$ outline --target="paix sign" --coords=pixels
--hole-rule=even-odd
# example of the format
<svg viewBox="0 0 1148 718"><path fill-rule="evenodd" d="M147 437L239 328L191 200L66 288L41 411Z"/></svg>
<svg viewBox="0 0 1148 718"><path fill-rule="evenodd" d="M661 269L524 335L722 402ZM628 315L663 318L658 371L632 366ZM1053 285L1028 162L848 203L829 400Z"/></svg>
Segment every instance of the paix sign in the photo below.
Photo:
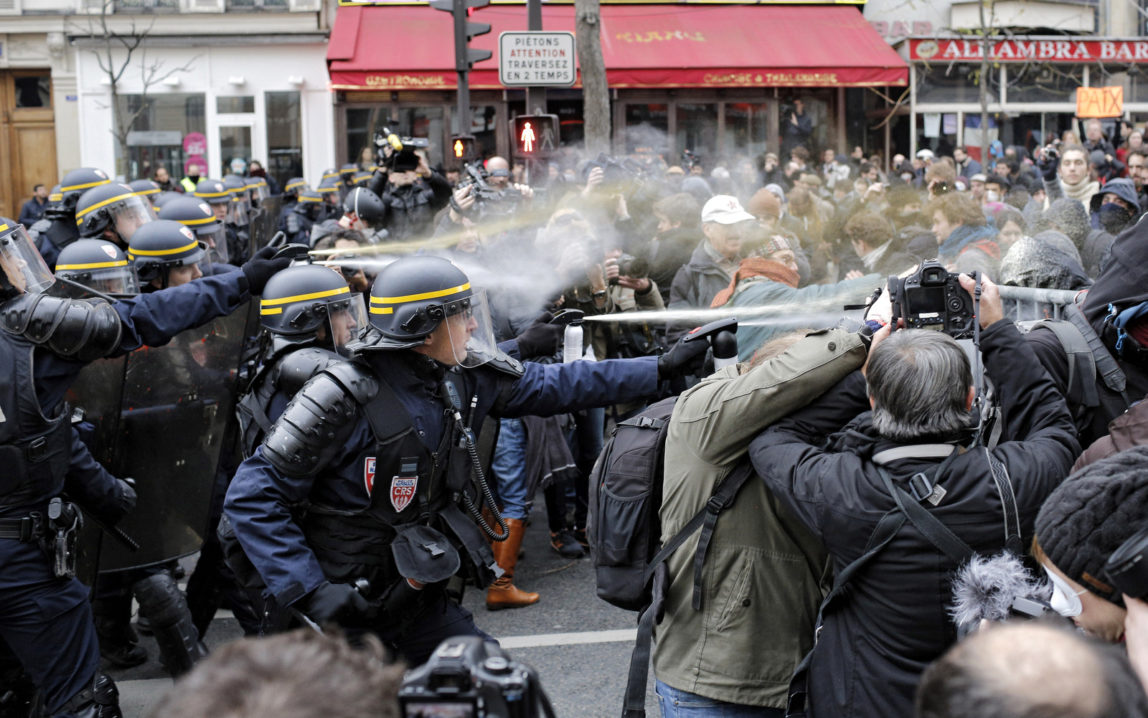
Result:
<svg viewBox="0 0 1148 718"><path fill-rule="evenodd" d="M1057 38L1019 37L999 40L989 40L989 59L995 62L1024 62L1077 63L1108 62L1121 63L1148 63L1148 39L1081 40L1061 37ZM975 37L958 38L910 39L909 59L914 61L959 62L981 61L982 57L982 42Z"/></svg>

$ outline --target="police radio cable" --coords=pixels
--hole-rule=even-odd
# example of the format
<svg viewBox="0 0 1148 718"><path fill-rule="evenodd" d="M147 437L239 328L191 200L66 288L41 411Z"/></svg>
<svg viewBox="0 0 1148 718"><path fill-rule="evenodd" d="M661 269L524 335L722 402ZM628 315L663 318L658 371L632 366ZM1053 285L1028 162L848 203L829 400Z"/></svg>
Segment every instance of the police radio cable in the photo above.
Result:
<svg viewBox="0 0 1148 718"><path fill-rule="evenodd" d="M480 509L465 491L460 492L463 505L472 518L487 537L494 541L500 542L509 539L509 529L506 521L500 512L487 482L478 456L473 433L461 415L461 401L455 386L445 379L442 383L442 393L461 436L472 465L472 476L481 493L482 500L498 523L501 533L497 535L483 516ZM478 399L477 394L472 397L470 411L472 415Z"/></svg>

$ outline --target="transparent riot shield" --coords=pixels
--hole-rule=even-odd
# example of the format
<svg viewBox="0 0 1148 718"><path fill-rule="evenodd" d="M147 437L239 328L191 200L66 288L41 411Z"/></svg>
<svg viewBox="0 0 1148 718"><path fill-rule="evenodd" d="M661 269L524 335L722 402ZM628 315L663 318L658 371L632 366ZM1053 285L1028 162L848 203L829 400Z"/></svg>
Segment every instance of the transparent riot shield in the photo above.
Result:
<svg viewBox="0 0 1148 718"><path fill-rule="evenodd" d="M158 564L194 553L201 547L207 528L213 486L229 421L234 413L235 385L249 312L243 307L202 327L179 334L166 346L140 349L127 356L115 452L114 474L133 477L137 483L138 502L135 510L117 525L141 546L136 552L105 534L100 549L100 571L116 571Z"/></svg>
<svg viewBox="0 0 1148 718"><path fill-rule="evenodd" d="M265 207L260 207L259 209L252 211L249 215L250 220L248 226L248 230L251 242L250 257L259 249L266 245L270 238L269 230L267 219L269 212Z"/></svg>
<svg viewBox="0 0 1148 718"><path fill-rule="evenodd" d="M267 244L277 231L277 227L282 206L282 196L278 195L265 199L262 205L264 212L262 219L265 225L265 240L257 245L257 249L267 245Z"/></svg>

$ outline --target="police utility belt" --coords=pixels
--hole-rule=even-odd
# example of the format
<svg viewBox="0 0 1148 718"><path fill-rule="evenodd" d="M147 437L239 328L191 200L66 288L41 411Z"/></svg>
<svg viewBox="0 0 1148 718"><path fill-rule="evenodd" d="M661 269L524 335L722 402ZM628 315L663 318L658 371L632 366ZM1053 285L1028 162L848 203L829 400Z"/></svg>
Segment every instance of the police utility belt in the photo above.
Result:
<svg viewBox="0 0 1148 718"><path fill-rule="evenodd" d="M0 539L17 540L23 543L39 542L46 552L54 557L54 572L57 577L71 577L75 575L76 547L79 530L83 524L82 514L76 505L57 497L49 501L47 512L33 511L21 518L0 519Z"/></svg>

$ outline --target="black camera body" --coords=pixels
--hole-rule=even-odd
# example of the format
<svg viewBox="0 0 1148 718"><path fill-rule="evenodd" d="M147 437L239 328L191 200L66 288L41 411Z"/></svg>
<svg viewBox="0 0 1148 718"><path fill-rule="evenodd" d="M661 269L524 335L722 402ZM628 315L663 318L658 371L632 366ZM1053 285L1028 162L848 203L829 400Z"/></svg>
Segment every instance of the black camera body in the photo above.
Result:
<svg viewBox="0 0 1148 718"><path fill-rule="evenodd" d="M643 278L647 277L649 272L649 263L643 258L628 254L621 254L616 259L620 277ZM610 277L609 284L618 284L618 277Z"/></svg>
<svg viewBox="0 0 1148 718"><path fill-rule="evenodd" d="M488 176L480 161L464 165L463 177L455 189L465 188L469 186L476 202L469 211L469 216L480 218L487 216L504 216L512 214L518 207L518 200L521 196L517 191L505 191L497 189L488 183ZM452 198L451 206L461 213L463 213Z"/></svg>
<svg viewBox="0 0 1148 718"><path fill-rule="evenodd" d="M1121 594L1143 600L1148 594L1148 527L1141 530L1128 539L1111 555L1106 564L1105 571L1112 584Z"/></svg>
<svg viewBox="0 0 1148 718"><path fill-rule="evenodd" d="M476 636L459 636L443 641L436 649L427 663L409 672L404 679L398 696L404 718L534 718L545 714L550 707L533 669L514 660L499 647Z"/></svg>
<svg viewBox="0 0 1148 718"><path fill-rule="evenodd" d="M895 276L888 277L888 285L894 320L903 318L906 328L918 328L937 329L956 339L973 338L976 319L972 299L959 283L958 274L949 272L937 260L923 261L917 271L912 275L903 279Z"/></svg>

